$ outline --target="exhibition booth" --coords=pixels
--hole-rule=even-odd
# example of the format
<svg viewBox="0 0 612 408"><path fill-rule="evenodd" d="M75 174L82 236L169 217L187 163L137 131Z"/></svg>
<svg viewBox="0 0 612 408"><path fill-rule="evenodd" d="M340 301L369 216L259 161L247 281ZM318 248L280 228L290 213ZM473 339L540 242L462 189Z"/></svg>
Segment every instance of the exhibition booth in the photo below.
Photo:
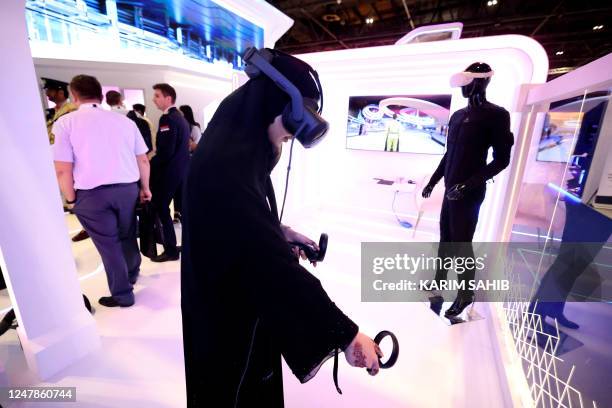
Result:
<svg viewBox="0 0 612 408"><path fill-rule="evenodd" d="M508 406L584 407L611 403L603 379L612 367L609 355L610 294L612 211L612 58L610 54L548 82L548 56L541 45L529 37L509 35L461 39L461 23L418 28L393 45L296 55L317 70L324 94L322 116L330 125L325 139L312 149L286 145L272 175L277 203L286 202L283 223L313 238L327 232L329 239L326 261L305 267L319 279L332 299L369 334L388 328L398 337L402 350L397 365L373 378L344 364L340 367L341 396L333 386L331 361L308 383L302 385L284 365L285 406L477 407ZM106 1L106 8L97 10L87 2L73 10L62 1L22 0L0 4L4 19L0 47L11 60L0 82L8 97L0 101L0 171L3 175L0 190L0 265L8 289L0 291L1 316L14 308L18 327L0 336L0 386L78 387L77 406L185 407L180 315L180 263L143 263L135 307L124 310L97 310L93 316L81 307L81 294L104 294L106 283L100 258L90 241L74 244L68 239L81 228L73 215L63 213L44 121L44 110L52 107L42 91L42 77L67 82L82 72L97 77L105 90L119 90L127 104L142 103L156 128L161 113L152 102L154 84L164 82L175 86L178 105L191 105L203 132L223 99L247 81L242 55L250 47L273 47L294 21L267 3L244 0L206 0L200 15L193 10L197 2L175 2L185 8L171 11L177 24L160 28L142 23L148 1L139 6L120 0ZM486 100L507 110L514 142L509 165L487 183L473 242L518 244L517 257L503 257L502 273L518 289L495 301L474 302L461 320L448 319L432 310L427 294L409 302L363 301L364 243L438 243L440 212L445 192L441 181L426 199L421 194L446 152L450 118L469 103L459 87L450 86L450 78L475 62L485 62L494 71L486 90ZM586 242L594 248L561 301L582 326L581 330L567 330L549 320L550 331L530 304L566 242ZM442 32L446 40L427 41ZM201 28L185 29L188 22Z"/></svg>

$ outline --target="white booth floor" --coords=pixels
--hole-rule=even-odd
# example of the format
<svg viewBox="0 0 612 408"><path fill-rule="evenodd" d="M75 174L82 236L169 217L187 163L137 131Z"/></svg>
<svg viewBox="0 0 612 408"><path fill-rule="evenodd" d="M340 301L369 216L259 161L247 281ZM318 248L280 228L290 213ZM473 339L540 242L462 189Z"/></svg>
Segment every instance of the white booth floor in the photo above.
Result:
<svg viewBox="0 0 612 408"><path fill-rule="evenodd" d="M398 225L392 214L371 214L367 218L335 208L333 214L328 211L315 217L301 218L299 225L288 222L295 229L314 238L326 231L330 238L326 259L315 268L308 267L321 281L332 299L359 325L361 330L373 337L379 330L391 330L398 336L401 350L398 362L392 369L382 370L377 377L368 376L364 369L351 368L341 355L338 379L344 395L337 394L332 379L332 360L328 361L314 379L303 385L284 366L285 402L286 407L335 407L340 406L363 407L501 407L506 405L507 384L503 382L496 359L486 308L478 311L485 319L464 324L449 326L432 313L425 303L360 303L360 241L412 241L412 231ZM140 278L136 286L136 305L130 308L106 308L96 304L99 297L108 295L106 280L98 255L90 239L73 245L83 292L89 297L95 308L95 318L102 341L102 348L62 371L46 382L40 383L27 367L15 330L11 330L0 338L0 360L4 366L4 384L18 386L64 386L77 388L77 402L69 406L93 408L111 407L152 408L176 408L185 406L184 373L181 331L179 262L156 264L144 258ZM431 241L438 229L435 222L425 223L419 228L416 239ZM74 216L66 215L71 236L80 229ZM58 407L56 403L23 403L20 407ZM1 307L8 307L8 298L5 294Z"/></svg>

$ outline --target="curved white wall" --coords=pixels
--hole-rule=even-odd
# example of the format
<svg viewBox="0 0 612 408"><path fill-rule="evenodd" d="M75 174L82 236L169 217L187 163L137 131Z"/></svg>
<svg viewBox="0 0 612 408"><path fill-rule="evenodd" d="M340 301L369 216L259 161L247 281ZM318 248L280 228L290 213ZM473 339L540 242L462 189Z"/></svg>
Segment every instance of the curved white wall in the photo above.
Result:
<svg viewBox="0 0 612 408"><path fill-rule="evenodd" d="M394 178L401 175L418 181L433 172L442 156L404 153L394 154L382 152L358 151L345 149L348 97L362 95L402 95L452 94L451 113L467 105L459 90L450 88L449 77L477 60L489 63L496 72L488 88L488 99L510 111L516 147L522 137L519 127L524 101L523 84L545 83L548 67L548 60L544 49L535 41L526 37L510 35L450 41L354 49L299 55L319 72L325 95L323 116L330 122L330 131L323 143L308 151L298 148L294 155L293 173L288 202L289 209L306 205L335 204L348 207L358 206L373 209L391 210L389 200L380 198L370 187L374 184L372 177ZM476 240L499 240L498 224L506 195L506 179L512 166L509 166L490 186L482 211ZM275 172L275 185L280 186L284 180L285 156Z"/></svg>

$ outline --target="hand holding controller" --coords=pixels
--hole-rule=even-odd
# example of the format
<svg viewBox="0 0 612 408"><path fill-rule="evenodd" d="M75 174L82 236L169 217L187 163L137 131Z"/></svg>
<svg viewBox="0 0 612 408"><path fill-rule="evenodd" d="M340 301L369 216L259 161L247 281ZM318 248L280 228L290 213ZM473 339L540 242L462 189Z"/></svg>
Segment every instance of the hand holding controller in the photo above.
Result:
<svg viewBox="0 0 612 408"><path fill-rule="evenodd" d="M326 253L327 246L328 240L328 236L326 233L322 233L320 237L319 244L318 243L319 248L318 252L313 246L306 244L298 242L289 242L290 245L297 247L304 252L306 256L310 262L318 262L323 261Z"/></svg>

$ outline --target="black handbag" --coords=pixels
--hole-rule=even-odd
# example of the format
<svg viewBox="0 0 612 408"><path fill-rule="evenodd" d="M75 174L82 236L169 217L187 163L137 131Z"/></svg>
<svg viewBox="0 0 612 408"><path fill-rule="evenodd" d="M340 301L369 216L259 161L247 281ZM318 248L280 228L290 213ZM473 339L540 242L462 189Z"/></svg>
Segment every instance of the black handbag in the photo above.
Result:
<svg viewBox="0 0 612 408"><path fill-rule="evenodd" d="M151 202L146 202L138 207L137 211L139 222L140 253L148 258L152 258L158 255L157 250L157 244L164 244L163 227L157 212L154 206Z"/></svg>

